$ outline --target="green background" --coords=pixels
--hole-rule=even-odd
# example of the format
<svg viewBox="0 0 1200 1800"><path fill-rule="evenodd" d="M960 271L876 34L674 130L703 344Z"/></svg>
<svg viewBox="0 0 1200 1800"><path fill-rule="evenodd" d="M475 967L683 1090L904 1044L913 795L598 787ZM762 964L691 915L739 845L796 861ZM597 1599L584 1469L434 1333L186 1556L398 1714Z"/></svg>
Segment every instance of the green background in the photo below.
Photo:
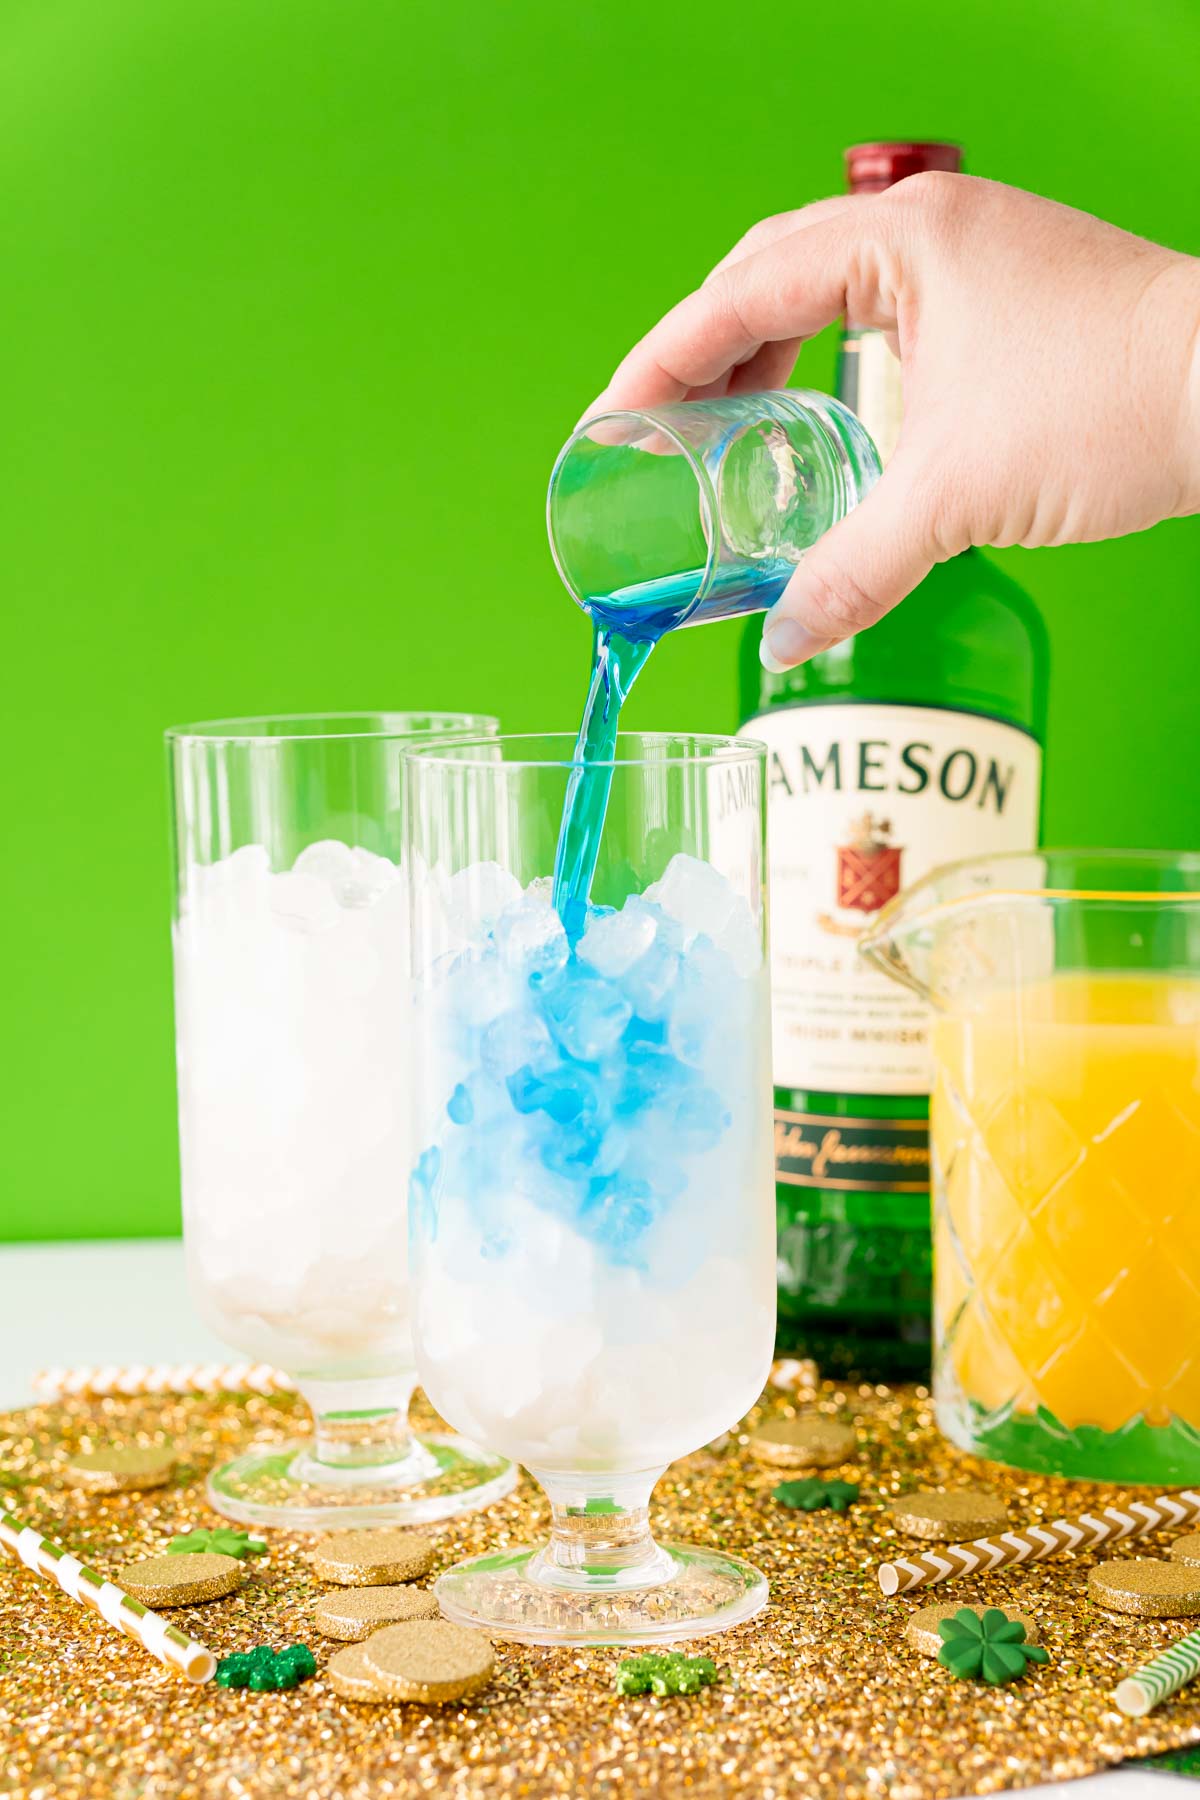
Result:
<svg viewBox="0 0 1200 1800"><path fill-rule="evenodd" d="M1200 21L1194 0L1055 0L806 9L766 0L512 0L5 0L0 10L0 493L3 505L6 871L0 890L7 1004L0 1132L0 1237L173 1232L178 1218L162 729L173 722L251 712L420 706L497 710L511 729L569 726L578 718L589 634L556 583L544 541L543 486L555 449L626 347L758 217L840 188L842 144L877 135L955 135L967 144L971 169L1052 194L1190 252L1200 251L1193 139ZM1046 829L1051 839L1170 846L1199 840L1194 763L1200 526L1192 520L1122 543L1002 558L1045 607L1054 650ZM631 709L633 724L716 729L735 725L737 626L685 632L666 646ZM831 386L833 346L828 332L802 358L806 383Z"/></svg>

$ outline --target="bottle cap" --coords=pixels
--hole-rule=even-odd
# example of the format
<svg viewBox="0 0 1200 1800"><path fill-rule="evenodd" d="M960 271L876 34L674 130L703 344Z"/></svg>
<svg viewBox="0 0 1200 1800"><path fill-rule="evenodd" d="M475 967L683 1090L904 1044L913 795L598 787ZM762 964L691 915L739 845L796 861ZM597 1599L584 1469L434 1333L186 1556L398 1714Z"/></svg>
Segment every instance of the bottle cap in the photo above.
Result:
<svg viewBox="0 0 1200 1800"><path fill-rule="evenodd" d="M962 172L963 152L961 145L943 141L881 141L850 146L844 153L848 188L851 193L879 193L910 175L927 171Z"/></svg>

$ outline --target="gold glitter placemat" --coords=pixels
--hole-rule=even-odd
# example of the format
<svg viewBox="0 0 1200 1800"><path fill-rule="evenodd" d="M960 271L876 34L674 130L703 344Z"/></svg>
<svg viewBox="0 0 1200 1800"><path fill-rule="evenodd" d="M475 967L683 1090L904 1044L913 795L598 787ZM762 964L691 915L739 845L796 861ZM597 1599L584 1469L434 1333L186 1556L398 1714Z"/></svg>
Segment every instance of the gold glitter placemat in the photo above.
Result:
<svg viewBox="0 0 1200 1800"><path fill-rule="evenodd" d="M755 1462L744 1447L749 1428L792 1409L773 1397L722 1447L676 1463L657 1487L652 1517L660 1534L721 1546L755 1560L771 1579L771 1608L750 1626L695 1644L722 1664L722 1682L687 1700L616 1696L611 1678L624 1652L498 1647L496 1679L474 1702L434 1710L415 1705L375 1708L339 1700L318 1677L287 1693L190 1687L52 1587L10 1562L0 1563L0 1789L23 1800L224 1800L233 1793L250 1800L416 1800L416 1796L698 1796L811 1794L931 1800L1083 1775L1111 1762L1200 1741L1200 1690L1189 1690L1140 1721L1124 1720L1110 1700L1118 1680L1186 1630L1186 1622L1106 1616L1087 1600L1088 1556L1071 1557L884 1600L873 1570L899 1543L877 1501L914 1486L983 1484L1010 1501L1013 1523L1054 1519L1120 1498L1118 1490L1010 1474L949 1449L935 1433L923 1391L824 1387L819 1405L830 1417L862 1419L869 1442L859 1465L836 1472L862 1484L863 1502L846 1514L788 1512L770 1497L780 1474ZM219 1522L203 1502L203 1470L254 1437L294 1434L300 1413L289 1399L70 1401L0 1416L0 1480L27 1521L103 1572L160 1549L182 1529ZM265 1643L309 1642L322 1666L341 1645L318 1637L311 1602L322 1590L302 1554L312 1540L269 1534L270 1552L249 1562L246 1583L231 1597L171 1615L219 1655ZM904 1642L905 1619L932 1600L953 1597L1023 1609L1036 1619L1052 1664L1000 1689L957 1680ZM94 1496L63 1487L55 1469L65 1455L109 1439L147 1444L172 1439L185 1458L172 1486L140 1495ZM528 1478L511 1497L485 1513L423 1530L437 1541L436 1571L462 1555L527 1540L546 1530L547 1509ZM1161 1554L1164 1540L1151 1536L1128 1553Z"/></svg>

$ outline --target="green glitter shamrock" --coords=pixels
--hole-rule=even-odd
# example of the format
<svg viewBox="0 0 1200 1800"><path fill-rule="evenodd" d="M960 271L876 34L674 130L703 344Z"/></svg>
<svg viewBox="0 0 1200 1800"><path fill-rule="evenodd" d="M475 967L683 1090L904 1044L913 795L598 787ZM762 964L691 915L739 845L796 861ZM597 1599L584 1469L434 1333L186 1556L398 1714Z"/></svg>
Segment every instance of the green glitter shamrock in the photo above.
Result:
<svg viewBox="0 0 1200 1800"><path fill-rule="evenodd" d="M203 1553L219 1553L241 1559L248 1555L263 1554L267 1548L265 1541L252 1538L248 1533L225 1528L207 1529L197 1528L172 1539L168 1547L168 1554Z"/></svg>
<svg viewBox="0 0 1200 1800"><path fill-rule="evenodd" d="M970 1678L997 1685L1023 1678L1028 1662L1047 1663L1049 1659L1046 1649L1025 1643L1025 1625L1008 1617L998 1608L988 1608L981 1616L968 1608L962 1608L952 1618L940 1621L939 1632L944 1640L937 1660L959 1678Z"/></svg>
<svg viewBox="0 0 1200 1800"><path fill-rule="evenodd" d="M265 1645L258 1646L251 1651L227 1656L218 1663L214 1678L218 1685L231 1688L249 1688L255 1691L273 1691L290 1689L316 1673L316 1661L308 1647L298 1642L277 1653Z"/></svg>
<svg viewBox="0 0 1200 1800"><path fill-rule="evenodd" d="M615 1678L615 1689L620 1694L639 1694L649 1692L662 1696L678 1694L693 1694L717 1680L717 1668L712 1660L704 1656L690 1657L678 1652L642 1654L625 1660L618 1667Z"/></svg>
<svg viewBox="0 0 1200 1800"><path fill-rule="evenodd" d="M837 1480L823 1480L819 1478L803 1478L785 1482L774 1488L774 1497L781 1505L810 1512L827 1508L842 1514L859 1499L859 1489L857 1485Z"/></svg>

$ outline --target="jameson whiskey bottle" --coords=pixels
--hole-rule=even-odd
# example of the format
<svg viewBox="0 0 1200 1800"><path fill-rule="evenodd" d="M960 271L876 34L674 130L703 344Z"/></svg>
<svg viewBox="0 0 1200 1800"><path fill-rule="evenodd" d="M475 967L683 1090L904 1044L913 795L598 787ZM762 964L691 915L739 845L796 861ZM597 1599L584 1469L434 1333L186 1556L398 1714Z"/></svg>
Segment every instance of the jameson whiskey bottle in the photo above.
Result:
<svg viewBox="0 0 1200 1800"><path fill-rule="evenodd" d="M922 1372L929 1362L930 1271L927 1031L923 1006L860 962L855 943L862 929L898 890L943 861L1037 844L1048 656L1044 626L1026 593L974 550L936 568L897 610L853 639L780 676L766 673L758 662L759 619L747 626L742 663L742 733L768 745L780 1347L813 1354L830 1369L876 1376ZM882 334L845 322L837 391L870 431L886 463L902 420L900 369ZM920 169L958 170L961 152L950 144L884 143L855 146L845 156L852 191L877 191Z"/></svg>

